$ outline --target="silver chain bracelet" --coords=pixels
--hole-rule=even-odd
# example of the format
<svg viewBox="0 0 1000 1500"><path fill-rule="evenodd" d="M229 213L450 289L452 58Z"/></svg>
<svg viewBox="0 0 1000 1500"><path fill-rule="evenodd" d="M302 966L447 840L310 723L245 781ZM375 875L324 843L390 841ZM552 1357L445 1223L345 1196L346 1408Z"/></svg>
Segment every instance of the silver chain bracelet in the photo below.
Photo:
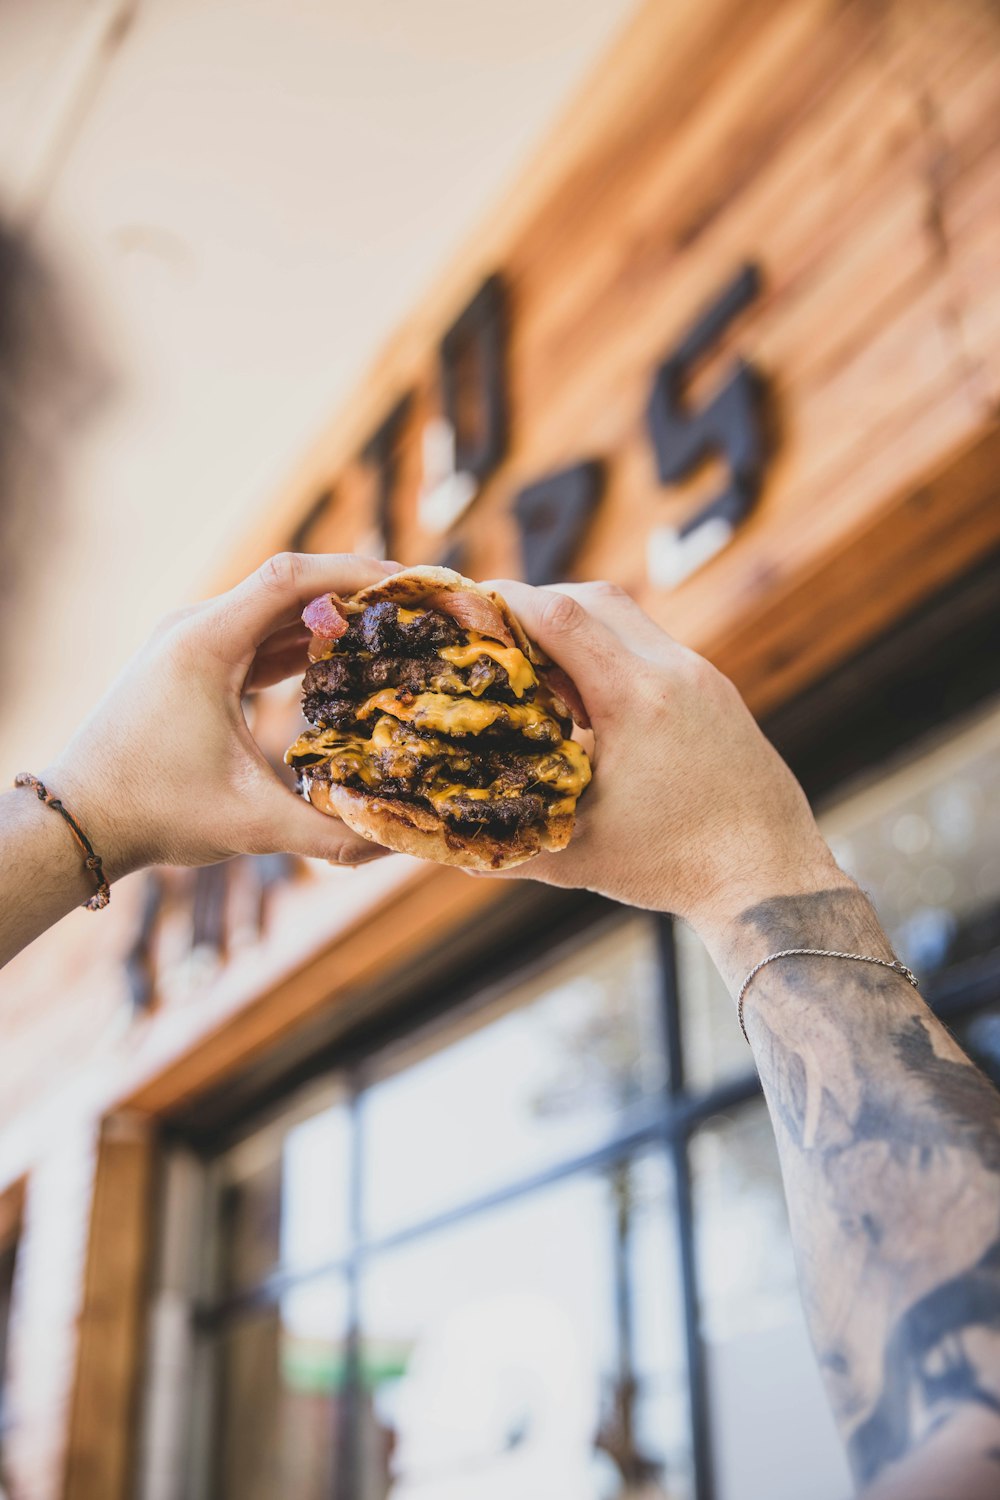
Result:
<svg viewBox="0 0 1000 1500"><path fill-rule="evenodd" d="M749 986L762 969L776 960L796 956L812 956L842 959L872 964L884 967L904 977L915 989L919 987L917 978L909 968L897 959L890 960L853 953L807 948L793 948L773 953L764 958L751 969L740 988L737 999L737 1015L745 1040L749 1042L744 1020L744 1000Z"/></svg>

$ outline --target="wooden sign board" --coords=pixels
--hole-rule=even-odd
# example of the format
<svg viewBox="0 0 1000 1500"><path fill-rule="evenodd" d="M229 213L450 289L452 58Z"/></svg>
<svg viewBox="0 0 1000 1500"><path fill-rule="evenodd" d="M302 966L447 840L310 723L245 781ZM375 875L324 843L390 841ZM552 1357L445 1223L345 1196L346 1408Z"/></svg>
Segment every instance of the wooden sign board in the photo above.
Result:
<svg viewBox="0 0 1000 1500"><path fill-rule="evenodd" d="M1000 510L991 500L1000 447L995 409L1000 380L1000 15L984 0L704 0L689 6L650 0L493 223L466 247L302 465L232 568L233 577L276 549L371 550L388 530L391 555L404 562L451 560L476 578L522 575L526 525L517 498L568 469L578 485L556 495L566 576L608 576L626 585L675 635L712 656L762 712L822 673L1000 539ZM724 548L680 583L664 587L662 541L669 529L683 530L738 478L739 454L751 439L763 446L751 507ZM428 505L447 409L472 428L471 448L489 437L489 399L501 402L502 451L451 528ZM650 407L657 375L749 266L760 286L682 368L672 424L658 450ZM491 393L447 343L462 315L492 285L503 299L501 387ZM677 440L713 431L712 408L745 363L760 386L759 426L675 461ZM565 505L580 511L575 528L566 526Z"/></svg>

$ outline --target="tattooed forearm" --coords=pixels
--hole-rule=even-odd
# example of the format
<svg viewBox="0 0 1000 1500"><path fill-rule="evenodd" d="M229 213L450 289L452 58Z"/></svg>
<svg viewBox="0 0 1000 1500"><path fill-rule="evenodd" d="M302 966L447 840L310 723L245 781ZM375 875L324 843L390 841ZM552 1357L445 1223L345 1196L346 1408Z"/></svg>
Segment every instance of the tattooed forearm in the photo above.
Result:
<svg viewBox="0 0 1000 1500"><path fill-rule="evenodd" d="M855 1473L863 1485L893 1474L960 1418L967 1450L969 1413L976 1413L977 1461L994 1469L1000 1438L1000 1098L905 981L881 968L812 958L781 961L763 970L746 998L746 1022L777 1136L806 1308L820 1361ZM891 952L868 902L857 891L839 890L763 903L744 914L724 966L733 974L771 951L790 946L828 947L886 957ZM974 1494L957 1483L952 1495Z"/></svg>

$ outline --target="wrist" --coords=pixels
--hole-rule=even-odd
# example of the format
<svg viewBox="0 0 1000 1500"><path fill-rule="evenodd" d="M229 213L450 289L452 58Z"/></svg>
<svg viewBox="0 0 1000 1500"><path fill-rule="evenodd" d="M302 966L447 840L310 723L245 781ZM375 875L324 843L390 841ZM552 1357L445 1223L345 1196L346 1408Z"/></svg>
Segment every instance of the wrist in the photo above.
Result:
<svg viewBox="0 0 1000 1500"><path fill-rule="evenodd" d="M3 792L1 817L4 840L9 842L10 868L30 889L33 897L44 891L46 899L59 907L52 921L75 906L84 904L95 893L95 882L86 866L84 857L69 827L55 809L45 804L33 785L23 783Z"/></svg>
<svg viewBox="0 0 1000 1500"><path fill-rule="evenodd" d="M41 778L52 794L60 799L85 833L102 862L105 877L111 883L141 867L146 862L134 838L129 836L127 821L122 815L119 796L103 777L89 775L84 765L67 758L52 762L41 774Z"/></svg>
<svg viewBox="0 0 1000 1500"><path fill-rule="evenodd" d="M849 985L837 968L837 961L847 956L881 961L913 984L911 973L900 965L869 900L855 884L840 873L840 882L814 891L771 896L746 908L731 924L710 934L709 949L733 996L739 998L738 1015L745 1037L750 1040L745 1017L763 1003L772 1015L783 1011L792 1026L799 1026L816 998L832 992L866 996L870 990ZM808 965L808 986L796 973L794 965ZM772 967L768 960L776 956L784 961ZM912 1007L912 993L905 1004Z"/></svg>
<svg viewBox="0 0 1000 1500"><path fill-rule="evenodd" d="M775 949L790 946L820 946L837 941L836 926L843 923L843 913L857 906L870 916L870 923L882 937L869 902L852 879L840 869L825 844L801 860L743 873L682 914L704 944L734 994L749 968ZM862 920L856 913L849 919L852 929ZM826 894L836 899L832 904L818 899ZM836 910L838 920L831 925L831 911Z"/></svg>

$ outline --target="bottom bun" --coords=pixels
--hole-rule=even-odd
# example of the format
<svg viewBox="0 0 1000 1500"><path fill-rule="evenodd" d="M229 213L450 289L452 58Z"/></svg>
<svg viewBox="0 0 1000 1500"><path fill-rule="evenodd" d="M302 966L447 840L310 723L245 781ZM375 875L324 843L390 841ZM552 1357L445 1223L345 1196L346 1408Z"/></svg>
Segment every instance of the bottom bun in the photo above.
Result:
<svg viewBox="0 0 1000 1500"><path fill-rule="evenodd" d="M305 789L309 802L320 811L339 818L361 836L388 849L441 863L479 871L496 871L520 865L543 850L560 850L568 844L573 832L573 814L551 816L544 826L527 826L510 839L500 840L484 831L473 836L457 833L427 806L406 800L381 798L333 783L305 780Z"/></svg>

